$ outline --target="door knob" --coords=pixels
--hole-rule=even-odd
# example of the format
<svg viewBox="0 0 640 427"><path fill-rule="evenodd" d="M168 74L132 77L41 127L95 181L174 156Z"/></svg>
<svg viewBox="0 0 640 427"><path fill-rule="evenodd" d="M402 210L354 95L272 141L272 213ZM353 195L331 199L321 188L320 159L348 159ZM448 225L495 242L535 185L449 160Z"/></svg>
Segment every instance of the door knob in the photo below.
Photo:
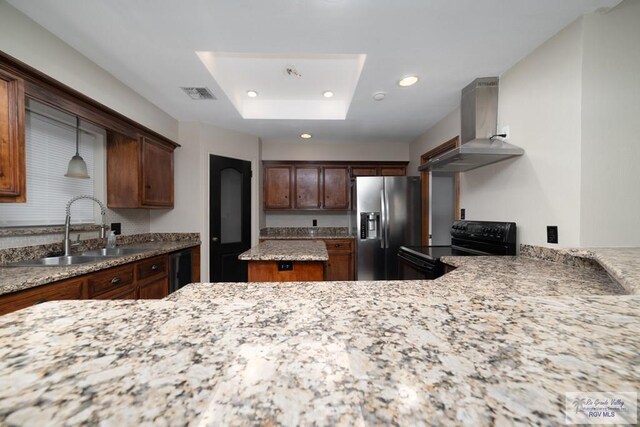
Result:
<svg viewBox="0 0 640 427"><path fill-rule="evenodd" d="M211 240L212 242L216 242L220 239L217 237L212 237Z"/></svg>

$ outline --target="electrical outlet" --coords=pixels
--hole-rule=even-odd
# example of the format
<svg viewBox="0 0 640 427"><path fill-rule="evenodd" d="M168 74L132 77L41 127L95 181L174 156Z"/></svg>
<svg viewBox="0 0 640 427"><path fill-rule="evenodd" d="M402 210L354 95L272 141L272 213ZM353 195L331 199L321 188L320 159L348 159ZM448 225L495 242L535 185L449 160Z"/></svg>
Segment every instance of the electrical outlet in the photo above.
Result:
<svg viewBox="0 0 640 427"><path fill-rule="evenodd" d="M110 226L110 230L114 231L115 236L116 235L120 235L121 233L121 223L111 223Z"/></svg>
<svg viewBox="0 0 640 427"><path fill-rule="evenodd" d="M314 227L318 225L317 219L313 219L312 222L312 224Z"/></svg>
<svg viewBox="0 0 640 427"><path fill-rule="evenodd" d="M547 226L547 242L557 244L558 242L558 226Z"/></svg>
<svg viewBox="0 0 640 427"><path fill-rule="evenodd" d="M508 124L507 126L503 126L501 129L500 134L506 134L506 136L502 138L505 140L508 140L510 137L510 130Z"/></svg>
<svg viewBox="0 0 640 427"><path fill-rule="evenodd" d="M464 208L460 209L460 219L462 220L466 219L465 218L466 213Z"/></svg>

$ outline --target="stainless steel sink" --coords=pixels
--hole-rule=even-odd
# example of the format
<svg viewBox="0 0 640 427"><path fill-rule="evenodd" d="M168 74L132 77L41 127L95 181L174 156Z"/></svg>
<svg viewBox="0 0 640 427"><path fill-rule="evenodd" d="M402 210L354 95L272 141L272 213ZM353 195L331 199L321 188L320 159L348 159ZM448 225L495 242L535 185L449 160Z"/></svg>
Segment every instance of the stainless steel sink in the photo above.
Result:
<svg viewBox="0 0 640 427"><path fill-rule="evenodd" d="M125 248L106 248L82 252L80 255L83 256L113 257L123 256L136 254L151 250L153 248L143 248L127 247Z"/></svg>
<svg viewBox="0 0 640 427"><path fill-rule="evenodd" d="M63 256L51 257L15 262L16 263L7 264L8 267L20 267L29 266L27 267L41 266L45 267L50 266L67 266L102 261L106 258L102 256L70 255L72 256Z"/></svg>

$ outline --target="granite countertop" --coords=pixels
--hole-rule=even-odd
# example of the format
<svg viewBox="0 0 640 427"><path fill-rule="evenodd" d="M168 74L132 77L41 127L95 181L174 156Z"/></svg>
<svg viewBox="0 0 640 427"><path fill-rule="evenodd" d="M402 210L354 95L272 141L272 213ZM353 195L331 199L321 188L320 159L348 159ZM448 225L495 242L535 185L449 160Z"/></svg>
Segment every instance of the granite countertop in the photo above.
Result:
<svg viewBox="0 0 640 427"><path fill-rule="evenodd" d="M148 248L147 251L136 254L119 257L110 257L100 261L69 266L41 267L43 266L29 267L9 267L5 265L0 265L0 295L26 289L80 275L89 273L155 256L199 245L201 240L192 238L172 241L162 240L150 242L143 242L127 245L138 248ZM127 247L125 244L118 247Z"/></svg>
<svg viewBox="0 0 640 427"><path fill-rule="evenodd" d="M63 301L46 303L0 317L0 424L12 424L197 425L379 425L462 425L563 424L566 392L638 391L640 381L640 295L630 295L602 269L580 267L524 257L452 257L446 260L458 269L434 281L190 284L162 301ZM623 267L633 275L639 268L636 260Z"/></svg>
<svg viewBox="0 0 640 427"><path fill-rule="evenodd" d="M284 241L278 240L267 240L239 255L239 260L252 261L328 261L328 253L325 244L320 241L298 240L288 240Z"/></svg>
<svg viewBox="0 0 640 427"><path fill-rule="evenodd" d="M277 239L282 240L291 239L295 240L304 239L321 239L325 240L330 239L354 239L354 236L350 234L348 227L268 227L260 230L259 239Z"/></svg>

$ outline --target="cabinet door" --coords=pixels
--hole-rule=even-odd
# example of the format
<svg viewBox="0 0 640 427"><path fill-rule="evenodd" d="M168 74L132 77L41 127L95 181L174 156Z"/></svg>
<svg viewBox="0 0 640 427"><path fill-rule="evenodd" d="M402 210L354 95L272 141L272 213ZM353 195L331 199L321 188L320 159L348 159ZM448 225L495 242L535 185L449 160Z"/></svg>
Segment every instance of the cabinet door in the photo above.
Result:
<svg viewBox="0 0 640 427"><path fill-rule="evenodd" d="M107 134L107 206L110 208L140 208L139 191L140 184L139 164L139 140L114 132L109 131Z"/></svg>
<svg viewBox="0 0 640 427"><path fill-rule="evenodd" d="M350 190L350 185L349 172L347 167L323 167L323 181L324 185L323 190L323 207L326 209L348 209L350 206L349 200Z"/></svg>
<svg viewBox="0 0 640 427"><path fill-rule="evenodd" d="M0 297L0 315L8 313L37 304L48 301L82 299L84 298L84 287L85 277L64 280L9 294Z"/></svg>
<svg viewBox="0 0 640 427"><path fill-rule="evenodd" d="M295 167L295 209L317 209L321 207L321 185L320 174L321 168L312 166L305 166L301 167Z"/></svg>
<svg viewBox="0 0 640 427"><path fill-rule="evenodd" d="M24 107L24 84L22 79L0 70L0 202L26 202L26 196L25 136Z"/></svg>
<svg viewBox="0 0 640 427"><path fill-rule="evenodd" d="M366 176L376 176L378 175L378 171L377 167L373 166L359 166L355 167L351 167L351 177Z"/></svg>
<svg viewBox="0 0 640 427"><path fill-rule="evenodd" d="M406 167L402 166L382 166L380 169L380 174L383 176L405 176L406 174Z"/></svg>
<svg viewBox="0 0 640 427"><path fill-rule="evenodd" d="M142 137L142 158L141 163L142 178L141 205L145 207L158 207L173 208L174 198L174 189L173 150L165 145L156 142L145 137Z"/></svg>
<svg viewBox="0 0 640 427"><path fill-rule="evenodd" d="M138 299L161 299L167 296L169 292L168 285L168 281L167 276L163 278L151 281L139 286Z"/></svg>
<svg viewBox="0 0 640 427"><path fill-rule="evenodd" d="M291 167L287 166L270 166L264 168L264 201L265 209L289 209L292 207L291 200L292 186Z"/></svg>
<svg viewBox="0 0 640 427"><path fill-rule="evenodd" d="M352 240L342 240L332 239L330 240L325 240L329 257L329 259L326 265L325 276L325 280L330 281L349 281L354 280L354 249Z"/></svg>

